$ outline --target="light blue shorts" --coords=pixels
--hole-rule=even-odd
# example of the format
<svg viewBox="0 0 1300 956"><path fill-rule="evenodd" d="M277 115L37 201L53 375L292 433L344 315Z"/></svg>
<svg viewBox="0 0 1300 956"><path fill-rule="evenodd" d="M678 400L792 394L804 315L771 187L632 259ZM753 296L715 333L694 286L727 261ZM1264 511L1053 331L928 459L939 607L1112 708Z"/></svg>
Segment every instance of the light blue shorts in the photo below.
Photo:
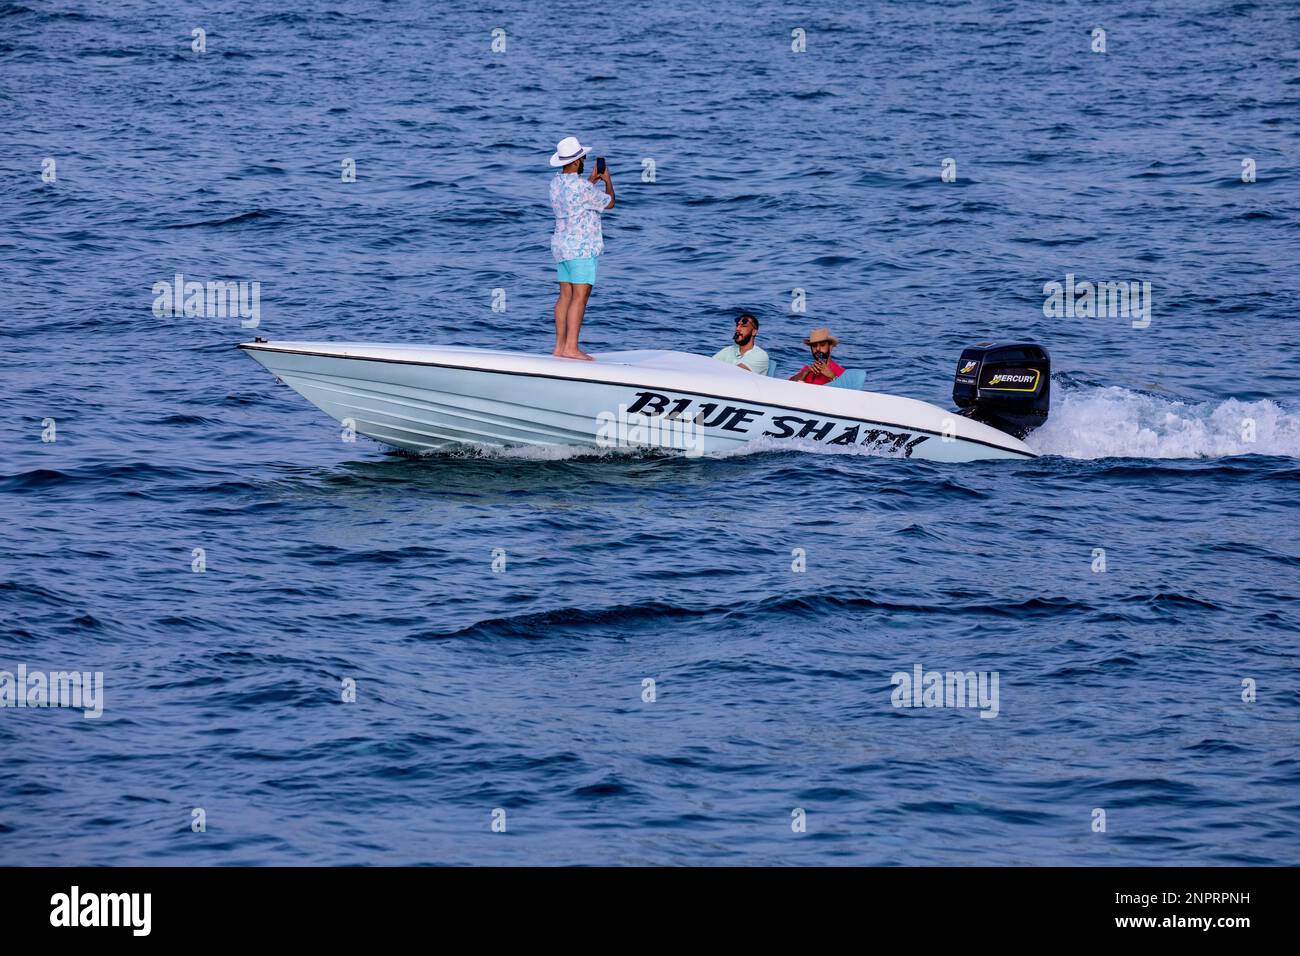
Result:
<svg viewBox="0 0 1300 956"><path fill-rule="evenodd" d="M557 264L557 273L558 281L576 284L584 284L594 286L596 282L598 257L593 256L563 260Z"/></svg>

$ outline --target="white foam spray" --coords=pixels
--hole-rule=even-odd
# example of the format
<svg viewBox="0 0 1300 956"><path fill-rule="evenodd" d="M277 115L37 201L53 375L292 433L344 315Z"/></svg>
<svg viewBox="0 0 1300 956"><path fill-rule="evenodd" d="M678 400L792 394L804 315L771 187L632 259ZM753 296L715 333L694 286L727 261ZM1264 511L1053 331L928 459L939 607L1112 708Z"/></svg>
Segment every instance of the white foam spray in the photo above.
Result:
<svg viewBox="0 0 1300 956"><path fill-rule="evenodd" d="M1300 457L1300 414L1269 400L1245 401L1234 399L1204 403L1187 402L1115 386L1107 387L1066 384L1058 388L1055 382L1049 421L1026 439L1026 443L1038 453L1080 459L1115 457L1151 459L1205 458L1254 454Z"/></svg>

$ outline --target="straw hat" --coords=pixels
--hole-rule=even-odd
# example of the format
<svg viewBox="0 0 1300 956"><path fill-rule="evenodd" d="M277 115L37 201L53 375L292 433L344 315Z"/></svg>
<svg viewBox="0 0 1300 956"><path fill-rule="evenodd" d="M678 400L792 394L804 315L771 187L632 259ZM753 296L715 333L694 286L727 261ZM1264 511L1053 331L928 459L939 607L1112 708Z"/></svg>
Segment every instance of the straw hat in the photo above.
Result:
<svg viewBox="0 0 1300 956"><path fill-rule="evenodd" d="M803 344L810 346L817 342L829 341L833 347L839 345L839 340L831 334L829 328L824 327L813 329Z"/></svg>

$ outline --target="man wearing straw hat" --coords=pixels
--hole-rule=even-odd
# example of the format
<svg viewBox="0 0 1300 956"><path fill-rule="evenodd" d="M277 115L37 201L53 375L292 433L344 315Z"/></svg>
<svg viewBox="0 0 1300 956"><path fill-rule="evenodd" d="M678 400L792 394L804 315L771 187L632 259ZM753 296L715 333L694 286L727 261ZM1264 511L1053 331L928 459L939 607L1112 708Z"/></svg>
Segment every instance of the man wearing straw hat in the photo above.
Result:
<svg viewBox="0 0 1300 956"><path fill-rule="evenodd" d="M578 338L586 307L596 280L598 258L603 251L601 212L614 206L615 195L608 169L600 158L589 178L583 179L584 158L592 149L581 144L577 138L570 136L561 140L549 162L552 167L561 167L550 185L550 200L556 220L551 249L557 268L559 292L555 306L556 343L553 354L560 357L589 360L593 358L579 349ZM603 190L595 184L603 179Z"/></svg>
<svg viewBox="0 0 1300 956"><path fill-rule="evenodd" d="M788 379L808 384L823 385L828 384L841 376L846 370L831 358L832 349L838 345L838 339L825 327L813 330L803 343L810 348L813 361L811 365L806 365Z"/></svg>

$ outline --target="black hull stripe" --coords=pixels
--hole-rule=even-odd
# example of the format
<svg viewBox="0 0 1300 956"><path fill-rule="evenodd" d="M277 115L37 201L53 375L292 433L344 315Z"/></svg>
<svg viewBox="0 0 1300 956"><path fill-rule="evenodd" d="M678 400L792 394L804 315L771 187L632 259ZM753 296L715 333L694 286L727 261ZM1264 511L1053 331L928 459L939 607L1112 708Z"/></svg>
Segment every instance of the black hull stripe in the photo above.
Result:
<svg viewBox="0 0 1300 956"><path fill-rule="evenodd" d="M749 402L732 396L724 396L708 393L623 382L613 382L542 373L489 369L424 361L363 356L351 356L320 352L273 348L250 344L239 344L238 349L250 351L264 351L285 354L406 365L415 365L491 374L506 375L608 386L637 388L652 391L666 391L729 402ZM942 433L926 429L838 414L818 412L812 410L766 402L750 402L751 404L809 415L814 415L924 434L928 436L942 438ZM956 440L992 448L1030 459L1038 456L977 439L961 437Z"/></svg>

